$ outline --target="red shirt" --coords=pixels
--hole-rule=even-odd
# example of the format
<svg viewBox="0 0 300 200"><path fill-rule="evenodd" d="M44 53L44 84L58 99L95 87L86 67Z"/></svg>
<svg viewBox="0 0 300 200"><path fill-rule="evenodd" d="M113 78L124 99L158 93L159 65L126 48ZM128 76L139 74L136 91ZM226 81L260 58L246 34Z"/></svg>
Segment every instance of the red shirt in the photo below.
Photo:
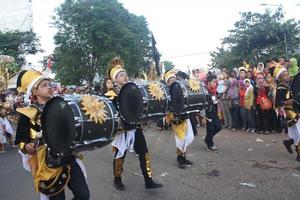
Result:
<svg viewBox="0 0 300 200"><path fill-rule="evenodd" d="M246 88L240 88L239 91L239 103L240 107L245 107L244 97L245 97Z"/></svg>
<svg viewBox="0 0 300 200"><path fill-rule="evenodd" d="M266 98L267 98L267 94L266 87L264 87L259 89L258 90L258 96L256 102L257 105L260 105L261 99Z"/></svg>

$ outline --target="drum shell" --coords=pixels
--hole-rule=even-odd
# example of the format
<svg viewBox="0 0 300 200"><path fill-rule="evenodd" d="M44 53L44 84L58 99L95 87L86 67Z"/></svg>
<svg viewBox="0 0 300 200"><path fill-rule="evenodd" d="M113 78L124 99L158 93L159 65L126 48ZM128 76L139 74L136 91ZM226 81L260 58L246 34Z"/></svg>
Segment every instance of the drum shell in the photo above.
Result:
<svg viewBox="0 0 300 200"><path fill-rule="evenodd" d="M58 155L64 156L73 154L75 152L86 150L91 150L102 147L111 142L117 130L118 122L118 114L112 103L108 99L101 97L96 97L105 103L106 107L105 107L107 118L103 124L97 124L86 116L83 110L82 111L81 100L82 96L78 95L64 95L66 96L55 97L49 100L46 104L41 117L44 140L49 150ZM60 137L60 135L63 140L55 139ZM64 109L59 110L60 107Z"/></svg>
<svg viewBox="0 0 300 200"><path fill-rule="evenodd" d="M101 124L93 122L95 121L90 120L89 116L85 115L81 108L80 101L73 101L68 103L72 108L74 116L76 122L75 127L76 125L76 137L74 141L74 146L72 147L74 151L92 150L96 148L100 148L110 143L113 138L117 132L118 123L119 123L118 113L115 108L112 102L105 98L101 97L100 99L105 102L106 106L105 109L108 115L106 121Z"/></svg>
<svg viewBox="0 0 300 200"><path fill-rule="evenodd" d="M157 100L153 97L151 95L148 89L149 82L143 83L138 83L129 82L121 88L118 98L119 109L121 118L128 123L133 124L139 123L151 120L155 120L160 118L167 112L169 104L169 94L167 88L161 83L157 82L161 88L164 96L161 100Z"/></svg>
<svg viewBox="0 0 300 200"><path fill-rule="evenodd" d="M165 115L168 110L169 104L170 99L168 89L163 84L159 83L160 86L164 92L164 97L160 100L156 100L155 98L151 96L150 92L147 88L148 84L144 85L138 84L138 86L143 96L144 111L141 117L141 121L153 120L154 121L161 118L161 117Z"/></svg>
<svg viewBox="0 0 300 200"><path fill-rule="evenodd" d="M297 105L295 106L300 107L300 73L298 73L294 78L293 76L292 85L291 83L291 88L294 100Z"/></svg>
<svg viewBox="0 0 300 200"><path fill-rule="evenodd" d="M192 91L188 86L188 82L186 81L177 81L173 83L172 84L170 88L171 100L171 105L173 106L172 110L176 113L180 114L187 114L193 112L198 112L206 108L208 101L207 103L207 98L208 92L204 83L199 81L200 90L196 92ZM179 98L179 101L175 100ZM174 98L172 100L172 97L176 97ZM179 95L180 97L176 96Z"/></svg>

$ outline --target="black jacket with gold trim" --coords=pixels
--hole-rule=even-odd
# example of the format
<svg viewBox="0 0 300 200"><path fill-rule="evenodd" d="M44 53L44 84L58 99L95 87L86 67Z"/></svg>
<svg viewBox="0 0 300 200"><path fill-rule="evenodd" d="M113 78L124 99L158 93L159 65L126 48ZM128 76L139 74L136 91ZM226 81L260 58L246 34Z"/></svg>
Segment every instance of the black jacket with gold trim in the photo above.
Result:
<svg viewBox="0 0 300 200"><path fill-rule="evenodd" d="M15 143L17 145L19 145L20 149L23 153L26 153L24 147L25 149L25 144L33 142L35 142L37 137L37 133L41 131L41 125L39 120L42 110L37 106L29 106L31 107L18 108L17 111L20 115L19 120L17 125ZM40 145L44 144L42 139L39 139L39 145Z"/></svg>
<svg viewBox="0 0 300 200"><path fill-rule="evenodd" d="M110 90L104 94L104 96L111 100L113 103L115 107L118 111L119 113L118 97L119 90L117 89L112 89ZM140 126L137 127L136 125L132 124L129 123L125 121L121 118L121 125L123 130L127 131L132 130L138 128L140 128Z"/></svg>
<svg viewBox="0 0 300 200"><path fill-rule="evenodd" d="M70 176L70 168L69 163L75 161L75 156L71 156L64 158L59 158L52 155L50 151L48 151L46 146L42 137L38 136L38 134L41 130L40 118L42 111L42 105L31 105L33 106L16 109L20 116L16 132L15 144L19 146L22 153L26 154L25 145L32 142L34 143L38 140L37 145L38 149L36 154L31 156L29 164L34 179L35 185L35 189L49 196L55 195L61 192L67 184L69 180Z"/></svg>
<svg viewBox="0 0 300 200"><path fill-rule="evenodd" d="M275 107L278 108L284 108L284 110L286 117L285 121L288 127L292 126L298 122L299 117L295 110L294 105L287 105L286 106L285 101L294 99L291 91L289 87L283 84L278 84L276 90Z"/></svg>

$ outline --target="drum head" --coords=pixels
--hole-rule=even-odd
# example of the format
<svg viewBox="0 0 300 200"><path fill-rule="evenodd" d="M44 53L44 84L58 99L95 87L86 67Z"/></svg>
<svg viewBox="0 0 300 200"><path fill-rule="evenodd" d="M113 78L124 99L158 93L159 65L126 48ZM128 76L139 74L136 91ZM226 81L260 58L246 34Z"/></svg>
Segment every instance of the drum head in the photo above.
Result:
<svg viewBox="0 0 300 200"><path fill-rule="evenodd" d="M179 82L173 82L170 87L170 89L171 105L173 112L178 113L182 113L184 108L185 103L184 98L183 90Z"/></svg>
<svg viewBox="0 0 300 200"><path fill-rule="evenodd" d="M296 103L300 105L300 73L298 73L293 79L291 88L292 90L293 96Z"/></svg>
<svg viewBox="0 0 300 200"><path fill-rule="evenodd" d="M119 109L120 113L120 114L125 121L131 123L139 122L139 120L144 111L143 102L143 97L141 92L137 85L135 83L129 82L122 87L118 96Z"/></svg>
<svg viewBox="0 0 300 200"><path fill-rule="evenodd" d="M41 118L42 128L42 132L44 140L48 147L53 153L60 154L66 154L71 153L71 146L73 145L73 141L76 137L76 132L74 116L72 109L64 99L60 97L54 97L47 102L43 110Z"/></svg>

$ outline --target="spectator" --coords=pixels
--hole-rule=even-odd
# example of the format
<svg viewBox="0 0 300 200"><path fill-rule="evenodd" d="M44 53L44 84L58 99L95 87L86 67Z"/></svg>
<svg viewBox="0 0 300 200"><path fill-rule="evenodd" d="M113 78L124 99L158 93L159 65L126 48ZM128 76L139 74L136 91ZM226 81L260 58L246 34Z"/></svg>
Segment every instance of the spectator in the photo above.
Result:
<svg viewBox="0 0 300 200"><path fill-rule="evenodd" d="M221 73L223 74L218 76L218 84L217 89L218 97L220 104L221 109L223 113L224 121L224 128L232 128L232 122L230 114L228 102L227 95L227 91L230 84L229 80L228 82L228 77L227 72L223 71L225 72Z"/></svg>
<svg viewBox="0 0 300 200"><path fill-rule="evenodd" d="M254 90L250 79L246 79L244 80L246 91L245 90L244 100L245 108L245 112L247 127L247 132L255 133L255 120L254 103Z"/></svg>
<svg viewBox="0 0 300 200"><path fill-rule="evenodd" d="M297 75L299 71L299 68L297 63L297 59L296 58L292 58L289 60L288 67L289 65L288 70L290 76L293 77Z"/></svg>
<svg viewBox="0 0 300 200"><path fill-rule="evenodd" d="M240 115L242 123L242 129L245 130L246 130L248 125L247 125L245 109L245 103L244 98L246 90L244 83L244 80L240 80L238 81L239 95L239 103Z"/></svg>
<svg viewBox="0 0 300 200"><path fill-rule="evenodd" d="M5 153L5 146L7 142L5 134L5 125L4 121L2 117L0 117L0 153Z"/></svg>
<svg viewBox="0 0 300 200"><path fill-rule="evenodd" d="M4 122L4 131L8 141L12 148L14 148L13 141L13 130L11 125L8 119L7 120L7 115L6 110L3 109L1 112L1 116Z"/></svg>
<svg viewBox="0 0 300 200"><path fill-rule="evenodd" d="M269 93L268 91L268 96L271 101L272 105L270 117L270 122L273 126L270 127L272 132L274 131L279 132L280 132L281 127L280 124L281 124L280 120L277 116L275 110L275 100L276 88L276 84L274 79L271 73L272 72L270 72L266 74L266 86L268 87Z"/></svg>
<svg viewBox="0 0 300 200"><path fill-rule="evenodd" d="M262 73L258 73L256 79L256 88L255 93L257 116L257 126L259 133L262 133L269 134L271 130L271 115L272 103L269 97L268 96L269 92L269 88L266 86L266 82Z"/></svg>
<svg viewBox="0 0 300 200"><path fill-rule="evenodd" d="M102 94L104 94L113 89L113 83L110 78L106 78L105 80L104 78L102 89L102 91L103 89Z"/></svg>
<svg viewBox="0 0 300 200"><path fill-rule="evenodd" d="M239 128L239 93L237 83L237 79L235 78L231 78L230 81L230 87L229 87L227 95L229 100L229 105L231 113L232 123L232 130L235 131Z"/></svg>

